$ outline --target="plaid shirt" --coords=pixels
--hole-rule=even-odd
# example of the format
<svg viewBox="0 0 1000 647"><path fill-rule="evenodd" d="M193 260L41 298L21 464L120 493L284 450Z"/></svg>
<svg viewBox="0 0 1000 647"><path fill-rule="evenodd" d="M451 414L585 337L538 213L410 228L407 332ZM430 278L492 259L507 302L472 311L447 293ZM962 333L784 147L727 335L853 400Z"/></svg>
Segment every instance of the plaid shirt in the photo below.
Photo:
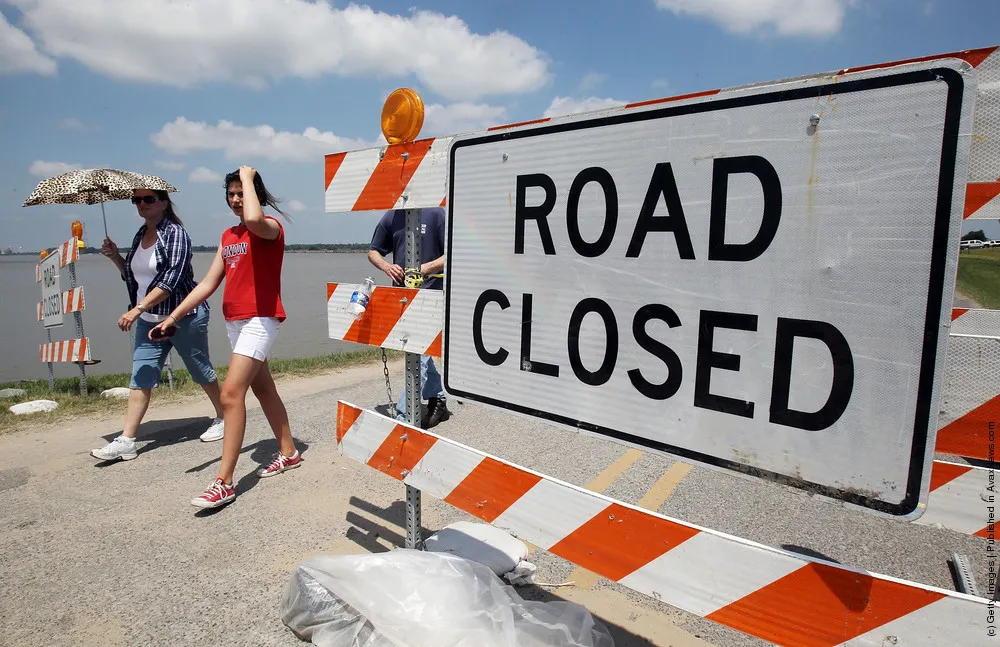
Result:
<svg viewBox="0 0 1000 647"><path fill-rule="evenodd" d="M163 217L157 226L158 236L154 247L157 264L157 272L147 289L147 293L155 287L159 287L171 293L168 297L148 310L151 314L169 315L197 285L193 277L191 241L189 235L182 226ZM131 267L131 261L147 229L144 223L134 237L132 245L125 259L123 278L129 291L130 309L138 303L138 284ZM203 304L208 309L207 301Z"/></svg>

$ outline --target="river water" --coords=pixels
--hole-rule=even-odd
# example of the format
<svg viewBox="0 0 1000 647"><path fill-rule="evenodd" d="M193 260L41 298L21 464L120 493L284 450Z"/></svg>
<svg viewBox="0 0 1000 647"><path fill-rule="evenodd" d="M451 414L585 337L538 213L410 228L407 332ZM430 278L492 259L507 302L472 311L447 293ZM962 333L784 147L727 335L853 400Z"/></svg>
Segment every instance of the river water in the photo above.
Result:
<svg viewBox="0 0 1000 647"><path fill-rule="evenodd" d="M367 276L373 276L379 285L388 285L388 278L371 266L364 253L285 253L282 275L282 297L287 316L273 349L273 356L279 358L307 357L363 349L361 345L328 339L326 305L326 285L327 281L359 283ZM47 342L45 330L37 319L37 304L41 299L41 286L35 283L36 256L0 256L0 382L46 378L46 365L39 361L39 344ZM84 287L86 307L82 314L85 335L90 339L92 358L102 360L99 364L87 367L87 374L126 373L131 371L130 334L117 329L116 321L127 310L128 298L124 283L112 263L102 255L82 255L76 264L77 282ZM213 364L228 365L230 353L221 307L222 287L210 299L210 351ZM194 253L193 263L196 280L200 280L210 265L215 252ZM63 327L52 328L53 341L75 338L73 315L65 315ZM77 365L54 363L55 377L73 377L79 375ZM70 288L68 271L64 267L61 277L61 290ZM183 368L182 360L173 352L172 359L175 368Z"/></svg>

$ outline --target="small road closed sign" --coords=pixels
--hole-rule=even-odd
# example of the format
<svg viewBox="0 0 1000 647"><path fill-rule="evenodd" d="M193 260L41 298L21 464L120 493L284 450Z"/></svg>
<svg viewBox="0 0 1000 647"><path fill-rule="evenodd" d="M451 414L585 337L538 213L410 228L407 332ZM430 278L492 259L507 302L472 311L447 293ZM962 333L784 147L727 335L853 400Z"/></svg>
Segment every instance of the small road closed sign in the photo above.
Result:
<svg viewBox="0 0 1000 647"><path fill-rule="evenodd" d="M586 115L529 128L456 138L451 149L444 359L445 387L449 393L695 462L783 483L883 514L915 519L926 499L958 251L975 86L974 72L962 61L939 60L834 77L819 77L725 91L708 98Z"/></svg>
<svg viewBox="0 0 1000 647"><path fill-rule="evenodd" d="M45 328L57 327L63 325L63 306L60 285L60 275L61 255L58 247L56 250L40 262L42 307L42 321Z"/></svg>

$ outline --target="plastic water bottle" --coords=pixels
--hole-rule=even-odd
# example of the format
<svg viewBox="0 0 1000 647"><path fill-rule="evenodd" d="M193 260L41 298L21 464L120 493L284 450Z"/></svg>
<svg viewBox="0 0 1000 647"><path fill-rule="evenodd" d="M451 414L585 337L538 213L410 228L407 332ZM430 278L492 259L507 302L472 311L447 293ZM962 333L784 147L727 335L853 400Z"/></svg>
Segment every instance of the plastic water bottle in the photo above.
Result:
<svg viewBox="0 0 1000 647"><path fill-rule="evenodd" d="M373 277L367 277L359 289L353 292L348 308L348 312L354 316L355 320L359 320L363 317L375 285Z"/></svg>

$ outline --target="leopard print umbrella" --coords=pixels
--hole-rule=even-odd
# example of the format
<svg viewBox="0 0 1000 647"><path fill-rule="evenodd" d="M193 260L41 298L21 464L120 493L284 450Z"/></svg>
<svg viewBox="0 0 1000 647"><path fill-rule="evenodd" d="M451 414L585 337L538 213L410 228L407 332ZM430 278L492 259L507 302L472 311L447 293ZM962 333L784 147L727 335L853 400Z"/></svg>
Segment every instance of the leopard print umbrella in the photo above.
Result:
<svg viewBox="0 0 1000 647"><path fill-rule="evenodd" d="M106 217L104 210L104 202L131 199L134 189L144 189L174 192L179 190L157 176L113 169L82 169L72 171L41 181L22 206L26 207L47 204L96 204L100 202L106 237L108 235Z"/></svg>
<svg viewBox="0 0 1000 647"><path fill-rule="evenodd" d="M176 188L159 177L114 169L83 169L72 171L41 181L24 203L24 207L46 204L94 204L131 198L134 189L145 189L177 192Z"/></svg>

